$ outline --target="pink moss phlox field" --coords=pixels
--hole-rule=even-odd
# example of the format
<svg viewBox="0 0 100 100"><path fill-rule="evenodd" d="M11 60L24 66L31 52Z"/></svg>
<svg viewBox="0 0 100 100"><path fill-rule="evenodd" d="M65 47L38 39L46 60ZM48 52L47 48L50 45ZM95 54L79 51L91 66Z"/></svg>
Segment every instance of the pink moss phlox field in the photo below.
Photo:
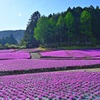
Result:
<svg viewBox="0 0 100 100"><path fill-rule="evenodd" d="M51 72L31 74L18 75L4 76L0 76L0 100L100 100L100 72L85 72L79 71L81 72Z"/></svg>
<svg viewBox="0 0 100 100"><path fill-rule="evenodd" d="M23 51L20 52L18 51L14 52L9 52L5 53L5 52L0 53L0 58L1 60L10 59L29 59L30 58L30 54Z"/></svg>
<svg viewBox="0 0 100 100"><path fill-rule="evenodd" d="M45 56L50 57L90 57L91 59L96 57L100 57L100 50L59 50L55 51L43 52L39 53L42 55L40 56L44 56L47 57Z"/></svg>
<svg viewBox="0 0 100 100"><path fill-rule="evenodd" d="M9 53L17 51L14 49L6 49L4 50L0 50L0 53Z"/></svg>
<svg viewBox="0 0 100 100"><path fill-rule="evenodd" d="M81 67L82 65L83 67L86 66L98 65L100 64L100 60L47 60L33 59L35 60L31 59L15 59L15 60L13 59L11 60L0 60L0 71L16 70L23 70L36 69L49 68L47 69L52 68L64 68L69 67L73 68L77 66Z"/></svg>
<svg viewBox="0 0 100 100"><path fill-rule="evenodd" d="M39 53L43 56L47 56L60 57L70 57L70 54L68 53L64 50L57 50L59 51L55 51L43 52Z"/></svg>

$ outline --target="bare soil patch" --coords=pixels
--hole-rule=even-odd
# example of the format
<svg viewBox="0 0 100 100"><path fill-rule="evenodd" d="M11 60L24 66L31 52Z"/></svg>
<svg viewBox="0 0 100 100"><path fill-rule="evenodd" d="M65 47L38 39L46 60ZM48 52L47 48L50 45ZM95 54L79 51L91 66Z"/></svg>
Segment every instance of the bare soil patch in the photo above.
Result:
<svg viewBox="0 0 100 100"><path fill-rule="evenodd" d="M39 53L30 53L31 57L31 59L40 59L40 57L41 57Z"/></svg>

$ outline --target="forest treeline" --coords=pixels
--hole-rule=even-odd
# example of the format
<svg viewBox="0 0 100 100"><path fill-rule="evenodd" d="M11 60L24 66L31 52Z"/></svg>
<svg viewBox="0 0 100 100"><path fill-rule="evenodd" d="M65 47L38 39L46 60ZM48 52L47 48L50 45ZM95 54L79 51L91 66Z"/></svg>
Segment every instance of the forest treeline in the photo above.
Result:
<svg viewBox="0 0 100 100"><path fill-rule="evenodd" d="M95 7L95 8L91 5L90 7L86 7L82 8L80 7L68 8L67 11L55 14L51 14L48 16L41 16L39 12L38 11L34 12L28 22L24 37L21 43L21 45L25 45L28 48L37 47L40 45L47 47L67 46L72 45L84 46L93 45L100 45L100 10L99 6Z"/></svg>
<svg viewBox="0 0 100 100"><path fill-rule="evenodd" d="M19 43L17 41L12 34L11 35L4 38L3 36L0 40L0 49L3 48L8 48L8 46L14 44L12 45L17 45Z"/></svg>
<svg viewBox="0 0 100 100"><path fill-rule="evenodd" d="M20 44L21 41L24 36L24 30L7 30L3 31L0 31L0 49L14 48L20 48L21 47Z"/></svg>
<svg viewBox="0 0 100 100"><path fill-rule="evenodd" d="M4 46L6 43L11 44L18 44L17 41L12 34L9 36L4 38L3 36L0 40L0 44L2 44Z"/></svg>

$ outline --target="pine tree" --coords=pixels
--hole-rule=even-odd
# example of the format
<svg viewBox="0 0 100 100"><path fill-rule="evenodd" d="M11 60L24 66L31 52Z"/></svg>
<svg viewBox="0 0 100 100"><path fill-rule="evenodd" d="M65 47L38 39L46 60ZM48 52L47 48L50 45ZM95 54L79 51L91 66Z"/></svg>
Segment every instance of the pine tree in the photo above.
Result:
<svg viewBox="0 0 100 100"><path fill-rule="evenodd" d="M24 40L27 48L37 47L38 46L38 42L36 40L33 36L34 36L34 29L36 26L37 22L40 17L40 13L37 11L35 12L34 12L29 20L25 33L24 37L23 41Z"/></svg>

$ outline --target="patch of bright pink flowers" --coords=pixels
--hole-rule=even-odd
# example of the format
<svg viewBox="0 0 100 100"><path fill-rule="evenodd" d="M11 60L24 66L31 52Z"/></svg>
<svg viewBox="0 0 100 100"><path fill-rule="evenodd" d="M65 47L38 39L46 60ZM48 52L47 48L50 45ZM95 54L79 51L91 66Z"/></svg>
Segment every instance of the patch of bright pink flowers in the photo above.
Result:
<svg viewBox="0 0 100 100"><path fill-rule="evenodd" d="M0 76L0 100L100 100L100 73L98 72L51 72L53 73L48 72L46 73L28 74L24 75L2 76Z"/></svg>
<svg viewBox="0 0 100 100"><path fill-rule="evenodd" d="M82 67L83 65L83 67L85 66L100 65L100 60L47 60L33 59L35 60L31 59L14 59L16 60L12 59L14 60L0 60L0 71L6 71L10 70L8 71L13 70L23 70L36 69L49 68L47 69L52 68L62 68L66 67L64 68L68 67L72 67L73 68L77 66Z"/></svg>
<svg viewBox="0 0 100 100"><path fill-rule="evenodd" d="M14 49L6 49L4 50L0 50L0 53L9 53L17 51Z"/></svg>
<svg viewBox="0 0 100 100"><path fill-rule="evenodd" d="M40 53L42 57L67 57L70 58L68 57L76 58L80 58L84 57L82 58L96 59L100 59L100 50L59 50L55 51L43 52Z"/></svg>
<svg viewBox="0 0 100 100"><path fill-rule="evenodd" d="M16 52L8 51L8 52L4 50L5 51L0 51L0 60L11 59L29 59L30 58L30 54L26 52L22 51L14 51Z"/></svg>

